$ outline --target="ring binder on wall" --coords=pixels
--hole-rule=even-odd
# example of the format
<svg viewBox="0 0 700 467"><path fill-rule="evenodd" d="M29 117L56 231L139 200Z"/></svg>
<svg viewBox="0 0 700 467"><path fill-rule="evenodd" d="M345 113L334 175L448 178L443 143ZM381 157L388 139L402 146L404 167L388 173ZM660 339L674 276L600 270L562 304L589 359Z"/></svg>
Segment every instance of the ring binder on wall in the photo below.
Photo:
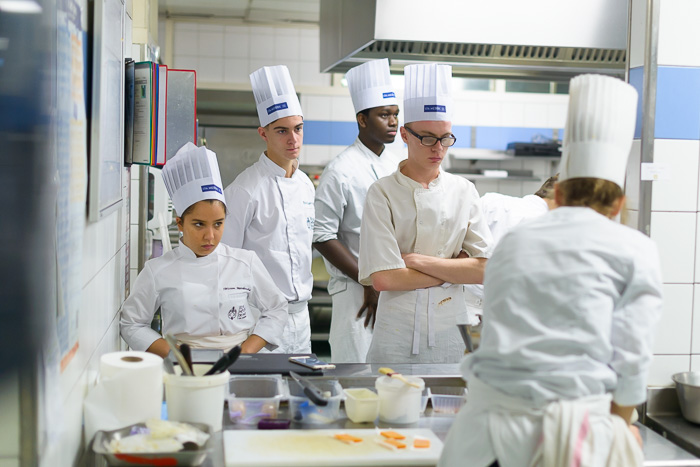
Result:
<svg viewBox="0 0 700 467"><path fill-rule="evenodd" d="M127 105L131 105L131 111L127 108L125 113L133 115L132 121L127 125L125 139L130 148L125 151L125 164L138 164L160 167L187 142L196 143L196 74L194 70L173 70L150 61L133 63L133 79L127 67Z"/></svg>

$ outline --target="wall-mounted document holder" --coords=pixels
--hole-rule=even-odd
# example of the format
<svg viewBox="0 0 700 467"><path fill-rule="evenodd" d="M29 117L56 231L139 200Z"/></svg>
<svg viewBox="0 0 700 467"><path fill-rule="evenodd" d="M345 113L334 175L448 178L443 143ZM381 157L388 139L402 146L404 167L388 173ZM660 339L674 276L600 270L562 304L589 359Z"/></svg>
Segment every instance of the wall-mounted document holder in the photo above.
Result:
<svg viewBox="0 0 700 467"><path fill-rule="evenodd" d="M192 70L174 70L152 62L129 62L126 67L126 111L127 121L125 127L125 145L130 146L125 149L125 164L138 164L160 167L187 142L196 143L196 73Z"/></svg>

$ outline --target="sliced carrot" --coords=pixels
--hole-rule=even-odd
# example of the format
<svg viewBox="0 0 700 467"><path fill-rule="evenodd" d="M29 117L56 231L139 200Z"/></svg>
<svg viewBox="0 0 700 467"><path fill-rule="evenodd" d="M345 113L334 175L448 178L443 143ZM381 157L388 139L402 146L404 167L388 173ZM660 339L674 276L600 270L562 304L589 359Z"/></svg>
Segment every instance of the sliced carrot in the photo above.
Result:
<svg viewBox="0 0 700 467"><path fill-rule="evenodd" d="M391 439L391 438L383 441L383 442L391 445L399 449L403 449L406 448L406 444L403 443L395 439Z"/></svg>
<svg viewBox="0 0 700 467"><path fill-rule="evenodd" d="M415 438L414 440L413 447L416 448L430 448L430 441L429 439L419 438Z"/></svg>
<svg viewBox="0 0 700 467"><path fill-rule="evenodd" d="M405 436L397 432L393 431L383 431L379 433L383 436L383 437L391 439L400 440L405 439Z"/></svg>
<svg viewBox="0 0 700 467"><path fill-rule="evenodd" d="M350 435L346 433L341 433L339 434L335 434L334 437L335 438L341 441L351 443L358 443L363 441L363 439Z"/></svg>

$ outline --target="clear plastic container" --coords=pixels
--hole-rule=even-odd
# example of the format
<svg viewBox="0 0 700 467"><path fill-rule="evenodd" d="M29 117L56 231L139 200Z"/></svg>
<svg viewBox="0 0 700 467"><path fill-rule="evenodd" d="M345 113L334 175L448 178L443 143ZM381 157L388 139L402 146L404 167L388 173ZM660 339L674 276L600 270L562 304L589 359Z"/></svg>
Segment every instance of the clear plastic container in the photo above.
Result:
<svg viewBox="0 0 700 467"><path fill-rule="evenodd" d="M385 423L408 424L417 422L420 418L422 401L422 394L425 387L424 381L420 378L412 376L405 376L405 379L412 383L419 384L418 388L410 386L398 379L392 378L388 376L384 376L377 378L375 384L380 400L380 406L379 419Z"/></svg>
<svg viewBox="0 0 700 467"><path fill-rule="evenodd" d="M430 397L433 410L436 413L457 414L466 401L467 389L463 387L445 386L430 387Z"/></svg>
<svg viewBox="0 0 700 467"><path fill-rule="evenodd" d="M230 378L229 383L228 409L231 421L243 424L257 424L261 418L277 418L279 410L279 403L287 394L287 389L284 381L280 375L263 376L249 375L235 375Z"/></svg>
<svg viewBox="0 0 700 467"><path fill-rule="evenodd" d="M427 407L428 400L430 399L431 391L429 387L425 387L422 392L421 397L421 405L420 412L422 415L425 411Z"/></svg>
<svg viewBox="0 0 700 467"><path fill-rule="evenodd" d="M343 389L337 380L309 380L320 389L329 400L327 406L318 406L309 400L303 392L303 387L295 381L289 379L289 405L291 418L293 422L308 424L326 424L331 423L339 418L339 413L340 403L343 398Z"/></svg>
<svg viewBox="0 0 700 467"><path fill-rule="evenodd" d="M354 423L360 423L373 422L377 417L379 413L379 398L377 394L368 388L353 388L344 390L345 396L345 409L347 417Z"/></svg>

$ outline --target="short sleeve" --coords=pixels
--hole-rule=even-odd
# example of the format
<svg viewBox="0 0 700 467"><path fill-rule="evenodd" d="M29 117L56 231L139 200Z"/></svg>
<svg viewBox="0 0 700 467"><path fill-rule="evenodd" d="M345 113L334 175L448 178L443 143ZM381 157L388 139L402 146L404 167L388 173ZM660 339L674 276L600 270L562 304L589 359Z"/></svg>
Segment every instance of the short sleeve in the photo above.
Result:
<svg viewBox="0 0 700 467"><path fill-rule="evenodd" d="M360 254L358 262L359 274L359 280L362 285L371 285L371 274L380 271L404 268L405 264L402 258L396 237L392 214L387 196L383 191L380 182L375 182L368 191L364 207L360 238Z"/></svg>

